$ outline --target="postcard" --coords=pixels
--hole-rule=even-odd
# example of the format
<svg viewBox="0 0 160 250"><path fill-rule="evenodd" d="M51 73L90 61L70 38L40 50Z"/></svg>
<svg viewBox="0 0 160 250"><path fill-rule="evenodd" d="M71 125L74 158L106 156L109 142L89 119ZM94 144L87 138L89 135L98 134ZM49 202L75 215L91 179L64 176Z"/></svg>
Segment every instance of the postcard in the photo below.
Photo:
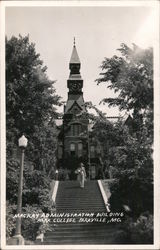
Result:
<svg viewBox="0 0 160 250"><path fill-rule="evenodd" d="M159 1L80 1L1 1L1 152L1 246L2 250L15 249L155 249L160 249L160 203L158 191L160 187L159 150L160 121L159 50Z"/></svg>

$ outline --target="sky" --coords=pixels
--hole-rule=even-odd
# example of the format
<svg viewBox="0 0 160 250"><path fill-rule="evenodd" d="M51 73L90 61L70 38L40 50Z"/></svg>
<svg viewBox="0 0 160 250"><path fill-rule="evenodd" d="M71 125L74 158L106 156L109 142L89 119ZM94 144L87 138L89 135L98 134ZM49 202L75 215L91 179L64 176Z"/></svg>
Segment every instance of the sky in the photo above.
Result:
<svg viewBox="0 0 160 250"><path fill-rule="evenodd" d="M40 53L40 57L48 68L47 73L48 77L52 80L56 80L55 87L59 95L66 101L68 92L67 85L67 80L69 76L69 61L71 56L74 36L76 40L76 46L81 63L81 75L84 81L83 93L85 101L90 101L109 116L115 116L120 114L118 108L108 108L107 105L99 104L102 99L108 97L114 97L115 95L112 90L107 89L106 84L97 85L95 81L99 76L101 63L105 57L111 57L116 54L120 55L117 50L123 42L130 46L134 43L143 48L146 48L153 45L155 38L154 25L155 27L155 10L151 7L125 7L120 6L92 7L39 7L6 7L6 25L5 30L7 37L22 35L23 36L29 34L30 42L35 43L36 52Z"/></svg>

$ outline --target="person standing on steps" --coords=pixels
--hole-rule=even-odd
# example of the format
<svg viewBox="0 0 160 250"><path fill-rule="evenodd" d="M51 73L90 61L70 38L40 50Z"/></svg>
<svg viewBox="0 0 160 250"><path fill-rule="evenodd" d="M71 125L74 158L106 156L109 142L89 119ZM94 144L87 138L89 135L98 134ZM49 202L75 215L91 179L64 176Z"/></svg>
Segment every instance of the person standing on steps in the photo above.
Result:
<svg viewBox="0 0 160 250"><path fill-rule="evenodd" d="M80 184L80 187L83 188L84 188L84 184L86 177L86 173L85 168L83 163L80 163L80 167L76 170L77 175L78 174L77 178Z"/></svg>

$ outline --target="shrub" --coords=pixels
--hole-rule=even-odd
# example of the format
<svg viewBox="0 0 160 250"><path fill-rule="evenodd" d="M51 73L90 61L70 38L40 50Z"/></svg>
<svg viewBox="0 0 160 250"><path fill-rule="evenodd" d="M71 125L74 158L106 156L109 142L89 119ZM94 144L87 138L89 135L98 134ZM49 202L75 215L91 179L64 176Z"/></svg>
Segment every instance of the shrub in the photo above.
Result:
<svg viewBox="0 0 160 250"><path fill-rule="evenodd" d="M22 221L22 234L25 240L28 240L35 241L38 234L38 231L42 223L43 222L39 222L36 218L23 218ZM23 207L23 213L29 214L33 214L32 215L36 213L38 214L42 214L43 212L37 205L33 205L31 206L27 205L24 209Z"/></svg>
<svg viewBox="0 0 160 250"><path fill-rule="evenodd" d="M47 213L51 213L55 208L50 196L50 185L49 185L51 181L43 172L38 170L30 171L26 165L24 171L24 175L22 203L22 213L31 214L40 213L38 214ZM16 162L10 160L9 170L7 173L7 180L8 180L7 187L7 198L10 198L8 202L6 207L7 211L6 223L7 239L13 236L15 232L16 224L16 219L12 218L16 214L17 204L18 183L17 179L17 167ZM26 241L35 241L36 237L40 231L44 231L48 229L48 225L37 221L37 219L31 218L22 218L22 234Z"/></svg>
<svg viewBox="0 0 160 250"><path fill-rule="evenodd" d="M10 203L16 203L17 201L18 186L18 182L19 166L19 161L13 158L8 160L7 159L6 165L7 169L6 174L6 197L9 202L10 200Z"/></svg>
<svg viewBox="0 0 160 250"><path fill-rule="evenodd" d="M110 203L113 210L120 209L124 204L128 205L131 209L132 213L132 216L136 218L142 213L146 211L147 209L151 214L153 211L153 185L151 181L152 180L145 179L141 179L135 176L133 171L129 170L131 171L125 171L128 173L123 173L123 176L118 180L112 183L110 187L111 192Z"/></svg>
<svg viewBox="0 0 160 250"><path fill-rule="evenodd" d="M152 215L147 212L140 215L137 220L134 221L132 218L127 218L123 226L123 229L127 237L130 241L130 244L153 244L153 215Z"/></svg>
<svg viewBox="0 0 160 250"><path fill-rule="evenodd" d="M10 203L7 201L6 206L6 235L7 239L12 236L14 235L15 230L16 226L16 222L13 217L13 216L16 212L17 206L14 204L10 205L12 204L8 204Z"/></svg>

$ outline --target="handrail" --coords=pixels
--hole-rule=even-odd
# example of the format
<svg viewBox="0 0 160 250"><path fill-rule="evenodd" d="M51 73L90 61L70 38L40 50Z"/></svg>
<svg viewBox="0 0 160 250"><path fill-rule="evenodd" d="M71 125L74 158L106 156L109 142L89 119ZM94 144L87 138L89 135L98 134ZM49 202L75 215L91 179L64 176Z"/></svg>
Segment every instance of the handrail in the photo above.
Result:
<svg viewBox="0 0 160 250"><path fill-rule="evenodd" d="M55 204L56 198L56 197L58 189L59 181L55 181L55 185L53 190L52 199Z"/></svg>
<svg viewBox="0 0 160 250"><path fill-rule="evenodd" d="M101 194L106 208L107 212L110 212L110 205L108 201L108 199L104 190L103 186L100 179L99 181L98 179L98 183Z"/></svg>

